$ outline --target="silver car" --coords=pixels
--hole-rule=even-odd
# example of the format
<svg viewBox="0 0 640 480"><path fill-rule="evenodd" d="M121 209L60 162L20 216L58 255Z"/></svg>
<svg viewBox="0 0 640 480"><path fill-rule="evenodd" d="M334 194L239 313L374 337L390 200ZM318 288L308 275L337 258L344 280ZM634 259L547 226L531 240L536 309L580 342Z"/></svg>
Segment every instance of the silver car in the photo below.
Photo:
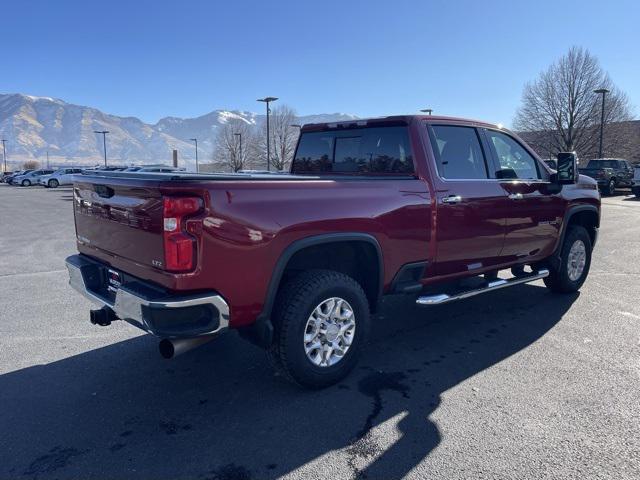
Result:
<svg viewBox="0 0 640 480"><path fill-rule="evenodd" d="M62 168L49 175L45 175L38 177L38 184L42 185L48 188L56 188L61 185L72 185L74 176L82 173L83 169L79 168Z"/></svg>
<svg viewBox="0 0 640 480"><path fill-rule="evenodd" d="M13 178L12 185L18 185L26 187L38 184L38 177L50 174L54 172L54 170L46 169L36 170L30 172Z"/></svg>

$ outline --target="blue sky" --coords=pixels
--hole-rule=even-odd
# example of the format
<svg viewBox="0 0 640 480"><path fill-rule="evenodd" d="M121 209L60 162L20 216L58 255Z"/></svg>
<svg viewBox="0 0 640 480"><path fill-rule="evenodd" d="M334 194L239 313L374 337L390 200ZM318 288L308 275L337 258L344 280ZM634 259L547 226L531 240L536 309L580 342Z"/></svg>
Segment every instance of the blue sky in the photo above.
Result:
<svg viewBox="0 0 640 480"><path fill-rule="evenodd" d="M636 116L640 111L640 4L636 1L448 1L241 1L47 1L15 0L3 3L0 30L1 45L0 92L16 92L61 98L70 102L93 106L117 115L134 115L152 123L164 116L194 117L218 108L260 111L265 107L254 100L264 95L275 95L302 114L343 112L366 116L416 112L419 108L432 107L436 113L472 117L509 125L520 100L523 85L574 45L584 46L597 56L616 84L629 94Z"/></svg>

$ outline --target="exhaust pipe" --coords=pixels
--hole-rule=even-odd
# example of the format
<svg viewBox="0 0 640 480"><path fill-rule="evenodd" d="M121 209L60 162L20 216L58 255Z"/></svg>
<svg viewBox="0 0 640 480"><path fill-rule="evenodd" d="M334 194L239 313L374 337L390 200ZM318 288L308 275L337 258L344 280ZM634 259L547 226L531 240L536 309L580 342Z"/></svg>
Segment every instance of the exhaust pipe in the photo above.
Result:
<svg viewBox="0 0 640 480"><path fill-rule="evenodd" d="M90 310L90 321L92 325L106 326L110 325L112 321L119 320L115 313L111 308L105 306L100 309L96 310Z"/></svg>
<svg viewBox="0 0 640 480"><path fill-rule="evenodd" d="M182 339L164 339L159 342L159 350L162 357L166 359L170 359L204 344L214 339L216 335L207 335L205 336Z"/></svg>

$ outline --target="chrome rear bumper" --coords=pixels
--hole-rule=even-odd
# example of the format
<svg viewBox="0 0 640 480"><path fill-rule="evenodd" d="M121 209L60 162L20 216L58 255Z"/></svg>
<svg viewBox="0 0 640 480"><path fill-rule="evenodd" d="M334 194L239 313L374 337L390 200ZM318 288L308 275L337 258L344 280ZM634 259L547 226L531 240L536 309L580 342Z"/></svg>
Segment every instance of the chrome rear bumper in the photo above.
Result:
<svg viewBox="0 0 640 480"><path fill-rule="evenodd" d="M229 306L221 296L216 293L185 296L168 295L158 288L138 279L132 279L121 284L114 293L109 293L106 277L103 273L107 266L83 255L73 255L66 259L70 286L97 305L111 308L119 318L148 332L164 338L186 338L217 333L229 327ZM193 312L210 317L209 320L196 328L192 326L182 329L171 322L172 316L187 320ZM163 321L159 327L159 319Z"/></svg>

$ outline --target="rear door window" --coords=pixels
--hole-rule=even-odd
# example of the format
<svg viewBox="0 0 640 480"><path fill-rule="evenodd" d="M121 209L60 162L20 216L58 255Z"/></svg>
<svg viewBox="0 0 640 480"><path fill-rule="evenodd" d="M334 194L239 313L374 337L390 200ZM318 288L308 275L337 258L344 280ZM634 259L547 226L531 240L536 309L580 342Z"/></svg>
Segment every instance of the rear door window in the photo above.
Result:
<svg viewBox="0 0 640 480"><path fill-rule="evenodd" d="M292 173L319 173L372 175L383 174L410 175L414 173L413 157L410 146L407 128L402 126L378 127L347 129L339 131L313 132L303 133L298 146L292 167Z"/></svg>
<svg viewBox="0 0 640 480"><path fill-rule="evenodd" d="M488 172L485 158L476 129L472 127L444 125L434 125L429 128L429 133L433 151L435 156L439 175L445 179L488 179Z"/></svg>
<svg viewBox="0 0 640 480"><path fill-rule="evenodd" d="M615 169L620 168L618 161L614 160L591 160L587 166L589 168L610 168Z"/></svg>

